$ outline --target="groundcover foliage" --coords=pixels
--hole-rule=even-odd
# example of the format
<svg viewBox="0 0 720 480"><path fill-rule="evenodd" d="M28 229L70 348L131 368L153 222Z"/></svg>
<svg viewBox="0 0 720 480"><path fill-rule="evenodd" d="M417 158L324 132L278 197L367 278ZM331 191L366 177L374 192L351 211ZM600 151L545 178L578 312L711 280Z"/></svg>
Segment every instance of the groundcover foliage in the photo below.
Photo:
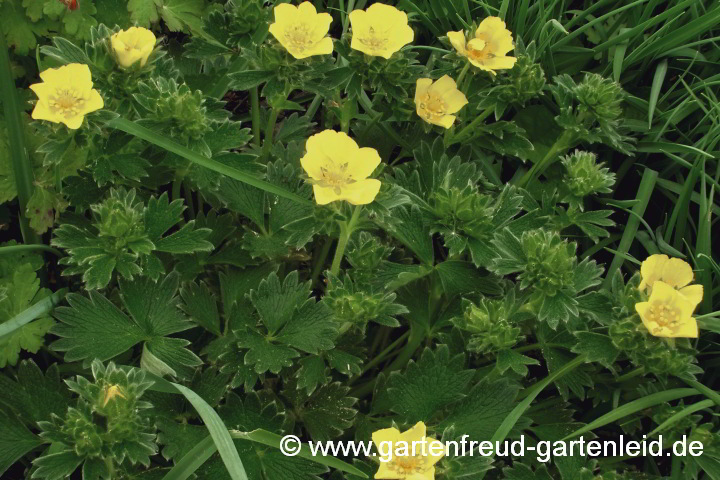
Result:
<svg viewBox="0 0 720 480"><path fill-rule="evenodd" d="M716 333L720 331L717 230L720 126L718 29L720 4L712 1L402 0L385 4L365 0L297 2L249 0L0 0L0 235L0 474L8 479L349 479L720 479ZM371 457L285 457L279 449L281 435L294 434L304 441L398 439L407 438L502 440L618 439L664 438L664 453L682 436L704 442L703 456L588 458L577 455L542 464L535 457L402 457L386 465Z"/></svg>

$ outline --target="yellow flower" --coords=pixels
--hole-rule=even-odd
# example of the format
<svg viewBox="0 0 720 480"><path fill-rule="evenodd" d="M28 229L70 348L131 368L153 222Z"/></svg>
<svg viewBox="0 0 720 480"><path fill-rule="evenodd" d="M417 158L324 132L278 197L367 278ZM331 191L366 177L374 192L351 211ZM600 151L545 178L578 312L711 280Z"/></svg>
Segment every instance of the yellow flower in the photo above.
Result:
<svg viewBox="0 0 720 480"><path fill-rule="evenodd" d="M675 337L698 338L698 326L696 320L692 315L696 305L671 286L662 281L656 280L649 301L637 303L635 307L645 326L653 336L662 337Z"/></svg>
<svg viewBox="0 0 720 480"><path fill-rule="evenodd" d="M390 461L381 462L378 470L374 477L376 479L425 480L434 480L435 469L434 465L444 456L444 446L435 439L426 437L426 427L423 422L419 422L410 429L402 433L393 427L376 431L372 434L372 440L383 460L390 457Z"/></svg>
<svg viewBox="0 0 720 480"><path fill-rule="evenodd" d="M466 96L458 89L454 80L447 75L445 75L433 83L432 79L426 78L417 79L415 101L417 114L424 120L429 123L441 126L447 129L451 127L457 117L453 114L459 111L462 107L468 103Z"/></svg>
<svg viewBox="0 0 720 480"><path fill-rule="evenodd" d="M345 200L354 205L362 205L372 203L379 191L381 184L379 180L367 178L379 164L381 160L377 151L372 148L361 148L345 133L332 130L325 130L308 138L306 146L307 153L301 158L301 165L309 176L312 184L316 202L321 206L337 200Z"/></svg>
<svg viewBox="0 0 720 480"><path fill-rule="evenodd" d="M108 387L107 386L104 398L103 406L107 405L109 401L116 397L126 398L119 387L116 385L112 385Z"/></svg>
<svg viewBox="0 0 720 480"><path fill-rule="evenodd" d="M315 55L331 54L333 50L333 43L331 38L326 36L333 17L327 13L318 13L312 3L306 1L297 6L286 3L278 4L274 9L275 23L270 25L269 31L290 54L297 59L303 59Z"/></svg>
<svg viewBox="0 0 720 480"><path fill-rule="evenodd" d="M372 56L380 56L388 59L405 45L413 41L414 33L408 22L407 14L392 6L380 3L375 3L366 10L353 10L349 15L352 31L351 48Z"/></svg>
<svg viewBox="0 0 720 480"><path fill-rule="evenodd" d="M464 31L452 31L447 33L448 39L460 55L467 57L472 64L481 69L493 73L497 70L512 68L516 61L516 57L506 56L514 47L511 32L505 28L505 23L499 17L487 17L480 24L475 32L475 37L466 42Z"/></svg>
<svg viewBox="0 0 720 480"><path fill-rule="evenodd" d="M113 52L119 65L125 69L135 64L139 59L141 67L145 65L156 44L156 38L152 31L142 27L132 27L127 30L122 30L112 35L110 40Z"/></svg>
<svg viewBox="0 0 720 480"><path fill-rule="evenodd" d="M654 254L647 258L641 265L641 275L642 279L639 287L641 290L646 289L651 292L654 285L658 280L674 288L678 289L679 293L695 305L699 304L702 300L703 296L703 285L689 285L693 280L694 277L692 267L686 262L678 258L670 258L666 255L662 254Z"/></svg>
<svg viewBox="0 0 720 480"><path fill-rule="evenodd" d="M96 90L92 88L93 84L89 67L84 64L73 63L57 68L50 68L40 73L40 77L44 82L30 85L30 89L38 96L38 101L32 113L32 118L50 121L54 123L63 123L72 130L81 127L85 114L101 109L104 105L103 99Z"/></svg>

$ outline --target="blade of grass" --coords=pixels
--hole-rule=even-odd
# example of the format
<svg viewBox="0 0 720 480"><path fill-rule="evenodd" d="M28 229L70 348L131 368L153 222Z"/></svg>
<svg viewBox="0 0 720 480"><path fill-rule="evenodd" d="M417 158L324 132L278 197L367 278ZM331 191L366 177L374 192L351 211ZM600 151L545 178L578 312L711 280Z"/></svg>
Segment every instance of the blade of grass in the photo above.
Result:
<svg viewBox="0 0 720 480"><path fill-rule="evenodd" d="M61 257L65 255L58 250L47 245L43 244L29 244L27 245L11 245L0 247L0 255L4 255L14 253L20 253L25 252L36 251L40 250L49 252L56 256Z"/></svg>
<svg viewBox="0 0 720 480"><path fill-rule="evenodd" d="M651 394L623 405L602 416L563 438L562 442L576 437L600 427L604 426L645 409L667 402L693 395L697 395L700 393L694 388L677 388Z"/></svg>
<svg viewBox="0 0 720 480"><path fill-rule="evenodd" d="M658 64L655 71L651 87L648 110L648 128L652 128L652 122L655 109L668 68L668 62L666 58Z"/></svg>
<svg viewBox="0 0 720 480"><path fill-rule="evenodd" d="M34 178L28 150L26 146L25 135L22 119L22 111L16 93L16 89L12 74L7 43L4 35L0 35L0 96L2 100L8 133L11 162L16 186L19 209L18 216L20 229L25 244L37 244L42 243L39 236L30 227L26 212L27 205L32 195Z"/></svg>
<svg viewBox="0 0 720 480"><path fill-rule="evenodd" d="M709 408L716 404L711 400L703 400L703 401L693 404L674 414L649 433L648 438L670 427L682 419L698 411Z"/></svg>
<svg viewBox="0 0 720 480"><path fill-rule="evenodd" d="M294 201L306 205L312 205L312 202L280 187L217 161L199 154L175 142L156 133L151 130L122 118L115 118L107 122L108 126L125 132L147 141L178 155L194 163L265 191Z"/></svg>
<svg viewBox="0 0 720 480"><path fill-rule="evenodd" d="M635 214L630 216L627 223L622 237L620 241L615 255L607 271L604 283L604 288L609 288L615 271L623 264L624 260L623 256L628 253L634 239L642 217L648 204L658 176L658 172L647 167L641 179L636 196L637 202L631 211Z"/></svg>
<svg viewBox="0 0 720 480"><path fill-rule="evenodd" d="M212 437L210 435L201 441L176 463L172 469L161 479L163 480L185 480L194 474L217 450L217 448Z"/></svg>
<svg viewBox="0 0 720 480"><path fill-rule="evenodd" d="M718 405L720 405L720 394L714 390L695 380L687 379L682 379L686 384L692 387L704 395Z"/></svg>
<svg viewBox="0 0 720 480"><path fill-rule="evenodd" d="M172 383L173 387L179 391L193 406L205 424L232 480L247 480L248 478L236 448L230 435L222 420L214 409L209 405L196 393L192 390L182 385L176 383Z"/></svg>
<svg viewBox="0 0 720 480"><path fill-rule="evenodd" d="M530 388L530 392L508 415L492 436L490 442L501 442L505 439L519 419L538 395L551 383L585 362L586 360L585 355L580 355Z"/></svg>
<svg viewBox="0 0 720 480"><path fill-rule="evenodd" d="M364 478L368 478L365 473L353 466L334 457L328 456L313 456L309 448L303 444L297 456L304 458L313 462ZM243 432L235 430L229 431L232 438L252 441L258 443L275 448L280 449L281 441L283 437L279 435L263 429L257 429L249 432Z"/></svg>
<svg viewBox="0 0 720 480"><path fill-rule="evenodd" d="M17 329L43 315L48 313L58 304L63 300L67 292L67 289L62 289L57 291L48 297L44 298L11 319L0 324L0 338L13 332Z"/></svg>
<svg viewBox="0 0 720 480"><path fill-rule="evenodd" d="M150 390L173 394L183 394L192 403L207 425L207 421L193 401L187 396L186 391L195 395L195 400L200 406L208 417L215 417L230 438L249 440L279 449L282 437L262 429L254 430L250 432L240 432L236 430L228 431L215 411L191 390L146 371L146 377L154 382ZM298 456L302 457L317 463L365 478L368 478L363 472L349 464L333 457L314 457L307 447L303 446ZM189 458L186 464L188 469L192 465ZM198 453L206 454L205 449L199 449ZM213 442L213 452L217 447L216 442ZM137 367L125 366L122 368L131 369ZM232 449L237 456L237 451L233 445ZM199 468L200 464L195 469Z"/></svg>

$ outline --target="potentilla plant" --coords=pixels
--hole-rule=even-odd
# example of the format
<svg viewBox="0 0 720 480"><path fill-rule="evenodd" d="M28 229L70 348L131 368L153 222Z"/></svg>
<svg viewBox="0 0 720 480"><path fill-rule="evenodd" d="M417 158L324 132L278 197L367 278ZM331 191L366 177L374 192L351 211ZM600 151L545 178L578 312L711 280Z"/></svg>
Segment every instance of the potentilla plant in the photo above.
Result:
<svg viewBox="0 0 720 480"><path fill-rule="evenodd" d="M0 2L0 233L0 327L0 474L5 478L107 480L111 479L354 480L365 478L401 480L602 480L716 478L720 457L715 376L718 313L717 212L719 117L713 86L718 6L708 1L578 5L559 2L380 1L134 0L118 5L98 0ZM557 441L618 441L659 441L661 456L543 455L500 450L481 453L478 442L521 442L530 448ZM475 441L466 452L400 449L387 459L384 443ZM308 442L375 442L366 452L311 455ZM702 456L676 452L682 439L703 443ZM283 436L304 445L298 455L287 455Z"/></svg>

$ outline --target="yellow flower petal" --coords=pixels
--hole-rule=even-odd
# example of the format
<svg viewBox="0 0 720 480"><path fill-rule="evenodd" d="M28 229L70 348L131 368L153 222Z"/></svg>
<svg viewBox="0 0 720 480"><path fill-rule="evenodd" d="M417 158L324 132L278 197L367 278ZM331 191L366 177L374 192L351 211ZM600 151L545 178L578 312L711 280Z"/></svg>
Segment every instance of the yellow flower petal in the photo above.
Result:
<svg viewBox="0 0 720 480"><path fill-rule="evenodd" d="M416 85L415 102L417 103L421 97L427 93L429 89L433 82L433 80L429 78L421 78L416 81Z"/></svg>
<svg viewBox="0 0 720 480"><path fill-rule="evenodd" d="M445 75L433 83L431 79L418 79L416 86L415 102L417 114L425 121L431 124L442 126L447 129L452 126L456 118L454 114L469 102L463 93L457 89L456 82L449 76Z"/></svg>
<svg viewBox="0 0 720 480"><path fill-rule="evenodd" d="M703 297L703 285L689 285L679 290L679 293L684 296L687 300L695 305L697 305L702 301Z"/></svg>
<svg viewBox="0 0 720 480"><path fill-rule="evenodd" d="M381 162L381 159L376 149L364 147L349 153L350 161L348 165L347 171L353 179L358 180L364 179L370 176Z"/></svg>
<svg viewBox="0 0 720 480"><path fill-rule="evenodd" d="M48 69L39 74L44 83L37 83L29 86L38 97L38 101L32 113L32 118L50 121L56 123L63 123L72 129L77 129L83 124L84 115L103 107L103 99L96 90L92 89L93 84L89 67L83 64L69 64L58 68Z"/></svg>
<svg viewBox="0 0 720 480"><path fill-rule="evenodd" d="M451 43L460 55L466 56L472 65L494 74L496 70L513 68L516 59L505 55L514 48L511 32L505 28L505 22L497 17L487 17L479 25L470 41L466 41L464 32L447 32Z"/></svg>
<svg viewBox="0 0 720 480"><path fill-rule="evenodd" d="M674 287L679 288L688 285L694 278L692 267L686 262L678 258L670 258L663 266L661 276L662 281Z"/></svg>
<svg viewBox="0 0 720 480"><path fill-rule="evenodd" d="M364 179L351 184L342 189L342 193L339 199L348 201L351 205L364 205L372 203L379 192L382 183L376 179Z"/></svg>
<svg viewBox="0 0 720 480"><path fill-rule="evenodd" d="M379 3L375 3L366 10L354 10L349 15L352 31L351 48L373 56L379 56L388 59L405 45L413 41L415 32L409 27L407 14L392 6Z"/></svg>
<svg viewBox="0 0 720 480"><path fill-rule="evenodd" d="M399 441L401 438L399 429L393 428L387 428L385 429L378 430L372 433L372 440L375 445L379 445L383 442L390 442L394 443Z"/></svg>
<svg viewBox="0 0 720 480"><path fill-rule="evenodd" d="M60 122L55 114L50 111L47 105L43 101L39 101L36 105L32 112L31 116L33 119L50 121L56 123Z"/></svg>
<svg viewBox="0 0 720 480"><path fill-rule="evenodd" d="M128 68L139 61L141 67L145 65L149 57L153 51L157 40L153 32L143 27L133 27L114 33L111 37L111 46L118 65L124 68Z"/></svg>
<svg viewBox="0 0 720 480"><path fill-rule="evenodd" d="M451 44L456 50L460 54L467 57L466 44L466 40L465 35L463 31L451 31L446 34Z"/></svg>
<svg viewBox="0 0 720 480"><path fill-rule="evenodd" d="M696 338L698 335L697 320L691 316L696 306L669 285L661 281L655 281L652 293L648 302L641 302L634 305L643 323L651 335L659 337L675 338L680 337Z"/></svg>
<svg viewBox="0 0 720 480"><path fill-rule="evenodd" d="M278 4L274 9L275 22L269 26L269 31L284 48L296 59L302 59L312 56L332 53L333 45L332 40L327 36L332 19L331 15L327 13L318 13L312 2L305 1L297 7L287 3Z"/></svg>
<svg viewBox="0 0 720 480"><path fill-rule="evenodd" d="M79 129L82 124L85 117L81 115L70 117L62 117L61 122L65 124L68 128L73 129Z"/></svg>
<svg viewBox="0 0 720 480"><path fill-rule="evenodd" d="M311 179L316 202L321 205L340 200L345 200L352 204L358 205L371 203L379 192L381 181L367 178L379 164L381 160L376 150L371 148L361 148L345 133L332 130L326 130L310 137L306 144L306 153L301 159L301 165Z"/></svg>
<svg viewBox="0 0 720 480"><path fill-rule="evenodd" d="M652 287L653 283L661 278L664 265L669 259L667 255L655 254L648 257L641 265L641 274L642 280L639 288L644 290L647 286Z"/></svg>
<svg viewBox="0 0 720 480"><path fill-rule="evenodd" d="M83 111L83 114L89 113L100 109L104 107L104 100L100 95L98 91L93 89L90 92L88 100L85 103Z"/></svg>

